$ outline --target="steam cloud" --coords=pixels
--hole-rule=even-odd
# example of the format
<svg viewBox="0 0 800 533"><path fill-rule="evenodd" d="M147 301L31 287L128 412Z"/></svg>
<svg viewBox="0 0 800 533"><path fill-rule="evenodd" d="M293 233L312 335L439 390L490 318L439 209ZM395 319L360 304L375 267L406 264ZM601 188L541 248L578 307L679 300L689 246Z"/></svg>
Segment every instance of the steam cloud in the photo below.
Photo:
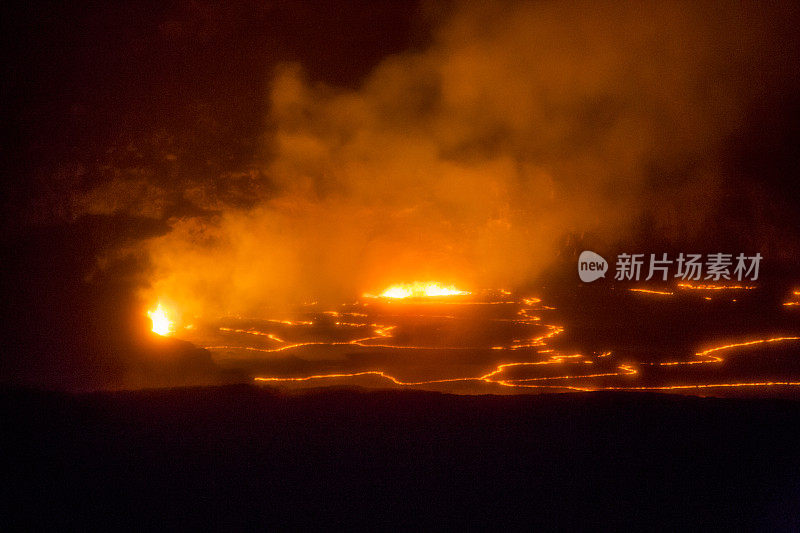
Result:
<svg viewBox="0 0 800 533"><path fill-rule="evenodd" d="M744 3L537 3L461 3L441 18L429 48L388 56L352 91L308 80L301 64L284 64L274 72L268 96L270 108L257 175L260 182L247 206L222 200L211 188L186 190L183 195L207 214L172 218L170 233L146 242L153 266L153 294L191 313L243 311L267 302L341 298L402 281L434 279L467 287L509 287L531 280L553 260L566 235L594 234L609 241L623 237L645 213L671 238L691 237L716 213L715 204L723 186L726 143L741 130L752 107L769 96L796 90L796 82L788 78L798 59L787 7ZM137 184L142 213L158 204L151 185ZM88 201L88 211L100 209L96 201Z"/></svg>

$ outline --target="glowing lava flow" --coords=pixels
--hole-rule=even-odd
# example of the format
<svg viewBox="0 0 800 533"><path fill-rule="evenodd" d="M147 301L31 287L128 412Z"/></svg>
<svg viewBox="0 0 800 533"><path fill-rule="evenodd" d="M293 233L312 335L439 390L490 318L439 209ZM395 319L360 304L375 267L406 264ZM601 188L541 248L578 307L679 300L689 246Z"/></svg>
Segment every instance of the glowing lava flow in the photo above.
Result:
<svg viewBox="0 0 800 533"><path fill-rule="evenodd" d="M400 386L415 386L459 382L482 382L512 388L562 389L580 391L617 390L669 390L772 386L800 386L800 382L782 381L727 383L703 383L694 385L610 386L577 385L568 383L556 383L565 380L579 380L606 377L629 376L638 374L638 370L630 364L618 364L617 371L599 372L586 374L572 373L562 375L525 378L502 377L508 370L545 365L579 364L586 365L595 364L594 360L579 354L566 355L555 353L552 348L545 348L549 340L564 331L562 326L539 324L547 328L548 332L525 341L515 341L511 345L491 347L495 350L505 350L510 352L521 349L532 350L539 355L550 354L547 359L539 361L519 361L502 363L483 375L418 381L404 381L381 370L371 370L349 373L319 374L301 377L256 377L255 381L268 382L304 382L314 380L357 377L370 375L380 377ZM800 337L774 337L735 343L729 343L705 349L696 353L697 360L654 363L659 366L692 365L724 362L717 353L757 345L783 342L800 341ZM397 326L380 326L376 324L369 324L374 330L375 335L346 342L324 343L297 343L270 349L251 349L273 352L314 344L348 344L369 347L404 349L465 349L460 347L437 347L407 346L388 344L371 344L366 342L375 339L384 339L392 336L392 330ZM517 323L537 324L540 317L531 315L532 308L519 309ZM528 305L540 304L540 299L530 298L522 301ZM610 356L611 352L606 351L597 356L598 360ZM363 328L367 324L346 324Z"/></svg>
<svg viewBox="0 0 800 533"><path fill-rule="evenodd" d="M160 335L165 336L170 334L174 331L174 327L161 303L160 302L154 311L148 311L147 314L152 322L152 331Z"/></svg>
<svg viewBox="0 0 800 533"><path fill-rule="evenodd" d="M800 382L788 381L741 382L727 383L705 383L685 385L645 386L579 386L567 384L563 385L550 385L532 384L531 382L555 380L580 379L638 374L637 370L630 365L624 364L618 366L619 372L609 372L528 378L494 379L510 368L563 363L565 359L582 358L580 354L573 355L556 355L545 361L505 363L497 366L494 370L482 376L409 382L402 381L382 371L367 371L352 373L324 374L295 378L263 377L254 378L258 381L273 382L288 382L309 381L315 379L356 377L366 375L373 375L385 378L397 385L410 386L463 381L481 381L506 387L541 388L553 388L580 391L619 390L673 390L777 386L800 386ZM713 347L697 353L698 357L707 357L712 353L761 344L792 341L800 341L800 337L775 337ZM709 360L699 361L665 363L661 365L708 363L713 362L722 362L722 358L711 355ZM606 351L598 357L605 357L611 354ZM592 360L583 360L582 363L591 364Z"/></svg>
<svg viewBox="0 0 800 533"><path fill-rule="evenodd" d="M686 282L680 282L675 286L680 290L700 291L701 295L703 291L711 291L715 292L729 290L752 290L757 288L756 286L740 285L708 284L694 284ZM674 296L675 292L668 290L658 290L642 288L629 288L628 291L647 295L668 296ZM705 300L712 300L706 295ZM783 304L786 305L793 305L791 304Z"/></svg>
<svg viewBox="0 0 800 533"><path fill-rule="evenodd" d="M403 381L381 370L367 370L358 372L321 374L299 377L256 377L255 381L268 382L303 382L322 379L349 378L364 376L378 376L400 386L414 386L461 382L481 382L507 387L577 389L568 385L548 385L540 382L585 379L609 376L617 376L637 374L637 370L628 365L618 365L618 371L598 372L588 374L572 373L563 375L526 378L502 378L503 374L508 370L545 365L564 365L568 364L593 365L595 361L580 354L565 355L557 353L551 348L545 348L549 340L563 332L564 327L540 323L541 317L532 315L533 306L543 310L553 309L542 305L540 298L526 298L521 301L526 306L517 311L518 319L496 319L527 325L534 325L545 328L547 332L524 341L515 339L510 345L494 346L491 350L506 350L510 352L521 350L532 351L534 355L547 354L547 359L539 361L519 361L503 363L483 375L415 381ZM335 324L353 327L370 327L375 335L341 342L315 342L288 344L272 348L244 348L264 352L276 352L311 345L354 345L372 348L407 349L416 350L464 350L487 349L458 346L411 346L386 343L374 343L369 341L391 338L396 327L377 324L364 324L344 322L339 322ZM258 335L266 335L260 332L241 330L233 330L227 328L223 330ZM464 305L480 303L505 304L518 303L519 302L502 302L465 302ZM227 346L209 347L213 349L235 348ZM608 357L612 352L605 352L597 357ZM576 388L580 390L590 390L590 388ZM340 315L337 313L329 312L325 314ZM358 313L352 315L364 315Z"/></svg>
<svg viewBox="0 0 800 533"><path fill-rule="evenodd" d="M436 282L415 282L408 284L400 284L391 286L382 292L379 296L385 298L399 299L413 297L413 298L464 295L469 295L471 292L459 290L452 286L445 286ZM375 298L375 295L364 294L365 297Z"/></svg>
<svg viewBox="0 0 800 533"><path fill-rule="evenodd" d="M788 307L793 307L800 306L800 290L793 290L792 293L792 297L787 301L782 304L783 306Z"/></svg>
<svg viewBox="0 0 800 533"><path fill-rule="evenodd" d="M451 301L416 299L406 313L383 314L374 302L346 304L354 307L348 311L316 311L315 314L333 317L336 330L349 329L357 338L324 340L292 341L290 331L306 327L317 328L317 321L262 320L284 328L278 331L221 327L217 330L225 334L252 335L263 339L265 344L249 347L246 341L237 346L204 346L213 350L245 350L263 353L276 353L309 347L356 346L372 350L452 351L463 350L499 354L487 368L480 368L473 374L436 379L404 380L381 369L370 368L345 372L321 373L295 377L263 376L254 378L258 382L281 383L296 383L372 376L402 387L460 383L483 384L522 391L531 389L589 391L608 390L669 390L780 386L800 386L800 382L774 380L734 383L662 384L638 385L634 382L614 383L619 379L627 379L639 374L639 366L676 367L684 365L723 364L723 353L756 346L800 341L800 336L785 336L748 340L703 348L686 360L632 363L615 360L610 351L588 356L577 353L566 354L559 352L551 341L566 329L545 319L551 309L538 298L502 298L508 294L486 291L487 299L455 299ZM491 305L516 305L509 309L514 315L492 315L486 320L515 324L525 328L526 334L495 346L441 345L437 346L404 344L397 339L406 337L397 334L399 326L386 324L382 319L399 318L403 319L472 320L473 314L461 316L455 306ZM434 303L454 308L453 314L419 313L417 305ZM662 297L670 296L675 293L644 289L635 291ZM702 286L706 290L718 291L720 286ZM528 336L528 328L535 328L535 335ZM319 334L320 329L313 329L307 334ZM406 292L413 298L416 293L410 289ZM404 309L393 305L391 311ZM542 373L545 369L562 371Z"/></svg>
<svg viewBox="0 0 800 533"><path fill-rule="evenodd" d="M674 294L673 292L653 290L648 289L634 288L630 288L629 291L634 292L648 294L668 296L673 296Z"/></svg>
<svg viewBox="0 0 800 533"><path fill-rule="evenodd" d="M800 337L773 337L775 338L761 339L737 343L727 344L710 348L696 353L695 355L702 359L689 361L674 361L657 363L661 366L690 365L696 364L719 363L723 362L723 358L716 355L711 355L712 353L760 344L793 341L799 341Z"/></svg>
<svg viewBox="0 0 800 533"><path fill-rule="evenodd" d="M676 284L681 289L706 291L711 290L711 291L728 290L752 290L756 288L756 286L737 285L725 285L703 284L696 285L686 282Z"/></svg>

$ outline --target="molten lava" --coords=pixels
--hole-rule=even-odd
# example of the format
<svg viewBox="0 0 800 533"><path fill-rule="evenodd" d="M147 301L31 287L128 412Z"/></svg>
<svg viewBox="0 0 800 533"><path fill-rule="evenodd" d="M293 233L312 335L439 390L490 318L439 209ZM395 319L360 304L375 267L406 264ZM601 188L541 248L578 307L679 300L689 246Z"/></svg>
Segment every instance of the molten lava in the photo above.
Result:
<svg viewBox="0 0 800 533"><path fill-rule="evenodd" d="M677 288L688 290L709 291L732 290L752 290L757 288L756 286L740 285L727 285L705 284L694 284L686 282L677 283Z"/></svg>
<svg viewBox="0 0 800 533"><path fill-rule="evenodd" d="M467 295L471 292L459 290L452 286L445 286L436 282L415 282L408 284L402 284L394 285L388 288L378 296L385 298L432 297L444 296ZM372 295L364 294L368 297L376 297Z"/></svg>
<svg viewBox="0 0 800 533"><path fill-rule="evenodd" d="M606 348L588 353L562 351L569 339L558 341L567 328L537 296L509 296L505 290L476 290L474 296L444 300L435 297L472 294L437 283L417 282L391 286L378 296L366 295L371 298L406 299L389 305L378 305L374 302L354 302L336 310L322 310L316 303L308 304L300 316L314 320L260 319L239 319L240 327L228 325L217 327L223 343L210 345L201 336L202 348L220 353L220 361L240 357L259 363L263 354L275 354L297 350L297 357L317 354L316 350L332 348L334 354L360 351L376 358L369 366L345 364L331 371L305 372L292 376L270 374L254 377L256 381L287 385L324 380L379 379L396 386L426 388L430 387L483 392L546 390L554 391L647 390L676 391L696 389L772 387L800 387L800 382L770 373L762 379L734 379L737 359L728 364L728 354L758 356L760 350L772 345L789 345L782 350L792 350L800 341L799 333L776 336L761 335L732 341L719 342L718 335L708 334L714 344L693 351L676 345L663 352L672 356L630 361L637 354L620 350L618 354ZM382 356L398 360L417 351L425 362L441 357L446 364L456 360L460 366L441 374L434 366L432 375L420 374L411 379L381 366ZM448 333L451 323L464 325L457 328L471 328L484 322L503 334L475 338L475 343L462 344L457 336ZM750 290L750 286L678 284L677 288L697 291ZM678 290L630 289L633 293L668 299L679 294ZM160 305L152 314L155 332L159 312L171 332L171 325ZM478 305L499 306L496 312L490 309L478 315L469 310ZM437 335L428 337L419 324L433 322L431 333ZM794 290L788 303L800 302L800 290ZM414 330L421 330L425 342L414 342ZM683 299L685 305L696 305L695 299ZM322 327L332 329L331 334L320 333ZM440 343L438 331L445 332ZM332 318L320 322L321 315ZM434 297L426 301L417 298Z"/></svg>
<svg viewBox="0 0 800 533"><path fill-rule="evenodd" d="M165 336L171 334L174 330L173 324L160 302L154 311L148 311L148 315L152 321L152 331L160 335Z"/></svg>

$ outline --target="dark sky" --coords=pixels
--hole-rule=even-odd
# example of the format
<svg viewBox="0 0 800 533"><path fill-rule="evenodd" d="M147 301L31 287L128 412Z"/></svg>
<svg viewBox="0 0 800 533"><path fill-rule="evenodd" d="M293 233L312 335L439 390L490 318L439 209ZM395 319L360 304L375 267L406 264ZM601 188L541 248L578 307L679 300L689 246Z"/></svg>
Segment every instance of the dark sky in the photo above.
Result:
<svg viewBox="0 0 800 533"><path fill-rule="evenodd" d="M401 2L298 2L134 2L92 3L53 2L4 4L4 38L8 52L2 88L9 116L7 126L14 148L5 151L11 165L27 173L24 178L16 171L6 195L12 225L21 221L41 223L58 214L61 188L86 187L102 177L93 166L107 158L108 150L124 148L130 143L160 143L213 160L215 169L186 169L214 174L223 169L239 169L254 157L254 143L265 127L267 87L271 70L281 61L301 61L313 79L344 86L355 85L383 56L402 50L425 39L414 4ZM52 174L58 169L71 174L77 165L79 177L69 176L69 183L53 183ZM44 212L30 212L30 202L47 202Z"/></svg>

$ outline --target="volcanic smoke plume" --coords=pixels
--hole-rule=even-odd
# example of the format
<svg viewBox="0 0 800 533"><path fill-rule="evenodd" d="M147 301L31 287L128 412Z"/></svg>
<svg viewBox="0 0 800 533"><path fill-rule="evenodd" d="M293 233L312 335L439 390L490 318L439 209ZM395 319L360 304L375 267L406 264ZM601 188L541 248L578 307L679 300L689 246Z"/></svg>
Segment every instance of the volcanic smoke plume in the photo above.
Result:
<svg viewBox="0 0 800 533"><path fill-rule="evenodd" d="M605 245L622 240L646 216L667 241L695 242L720 230L718 200L731 185L728 152L731 140L744 126L753 107L796 87L796 79L788 80L797 57L786 16L774 7L736 3L713 7L693 4L625 5L590 2L565 5L548 3L459 4L446 13L428 13L440 21L427 48L387 56L352 90L310 80L299 63L277 65L269 83L269 108L263 145L256 163L258 182L246 207L214 195L214 186L185 191L186 196L213 215L173 219L169 233L146 244L154 264L153 296L169 299L185 311L240 311L268 302L338 298L386 286L398 280L438 279L471 287L517 286L535 278L557 257L567 235L589 235ZM769 239L768 220L755 220L755 233Z"/></svg>

